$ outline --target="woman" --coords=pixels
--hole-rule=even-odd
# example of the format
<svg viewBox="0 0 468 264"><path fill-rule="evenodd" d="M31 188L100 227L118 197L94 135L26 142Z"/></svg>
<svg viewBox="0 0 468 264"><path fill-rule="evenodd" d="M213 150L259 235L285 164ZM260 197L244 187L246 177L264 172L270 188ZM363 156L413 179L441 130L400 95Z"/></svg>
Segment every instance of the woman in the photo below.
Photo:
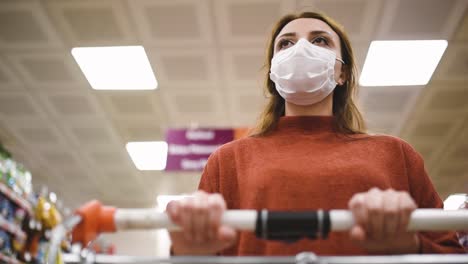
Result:
<svg viewBox="0 0 468 264"><path fill-rule="evenodd" d="M171 232L172 250L173 255L290 255L305 251L311 251L321 255L343 255L463 252L453 233L413 233L405 231L411 212L417 208L442 208L442 203L425 171L422 158L410 145L398 138L387 136L376 136L365 134L363 119L354 102L354 96L357 90L355 63L349 40L342 28L330 18L317 13L307 12L297 15L288 15L280 19L273 30L267 53L266 65L270 71L266 77L266 88L269 98L269 102L260 118L254 133L249 137L224 145L211 155L203 173L199 187L193 198L170 203L167 209L170 218L183 228L183 232ZM347 233L331 233L328 239L319 241L303 240L292 243L259 240L250 232L237 232L229 227L220 225L221 213L227 209L261 209L276 210L351 209L357 224Z"/></svg>

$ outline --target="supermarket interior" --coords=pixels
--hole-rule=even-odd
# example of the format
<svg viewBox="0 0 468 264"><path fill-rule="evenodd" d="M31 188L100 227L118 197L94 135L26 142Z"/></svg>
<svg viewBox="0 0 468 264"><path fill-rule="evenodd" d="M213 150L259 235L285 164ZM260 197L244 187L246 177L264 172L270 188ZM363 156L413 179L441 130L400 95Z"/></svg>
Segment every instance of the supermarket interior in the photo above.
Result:
<svg viewBox="0 0 468 264"><path fill-rule="evenodd" d="M42 263L53 227L74 214L75 210L88 201L98 200L104 204L122 208L156 208L163 213L170 199L178 199L196 191L208 156L222 144L248 136L268 99L264 92L265 64L267 42L275 22L285 14L306 11L322 11L342 24L349 35L361 76L357 98L370 134L385 134L401 138L411 144L424 159L426 171L443 201L451 195L468 193L468 0L151 0L1 0L0 8L0 263ZM170 238L165 230L150 231L131 231L101 236L96 244L101 253L149 256L168 256ZM385 51L384 45L407 40L410 48L396 46ZM64 242L63 249L72 250L72 246Z"/></svg>

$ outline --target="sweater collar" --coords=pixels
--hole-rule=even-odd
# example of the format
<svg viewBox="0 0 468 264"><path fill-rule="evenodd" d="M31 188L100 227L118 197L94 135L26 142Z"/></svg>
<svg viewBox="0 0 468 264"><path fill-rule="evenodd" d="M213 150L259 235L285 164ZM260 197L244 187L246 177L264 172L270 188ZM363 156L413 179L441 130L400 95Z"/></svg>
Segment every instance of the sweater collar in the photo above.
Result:
<svg viewBox="0 0 468 264"><path fill-rule="evenodd" d="M276 130L279 132L304 132L313 133L330 132L334 132L334 120L335 120L334 116L281 116L278 122Z"/></svg>

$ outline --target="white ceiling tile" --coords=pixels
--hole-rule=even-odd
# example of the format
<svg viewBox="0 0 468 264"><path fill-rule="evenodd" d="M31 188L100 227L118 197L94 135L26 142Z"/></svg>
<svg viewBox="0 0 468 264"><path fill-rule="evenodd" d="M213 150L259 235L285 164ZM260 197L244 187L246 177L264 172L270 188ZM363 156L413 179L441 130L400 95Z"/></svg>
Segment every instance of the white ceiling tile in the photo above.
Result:
<svg viewBox="0 0 468 264"><path fill-rule="evenodd" d="M32 147L36 149L44 149L63 148L63 146L66 146L66 141L57 126L50 121L43 118L35 120L30 120L27 122L20 120L9 120L5 126L5 129L9 131L10 134L14 134L17 139L21 142L22 146Z"/></svg>
<svg viewBox="0 0 468 264"><path fill-rule="evenodd" d="M446 164L438 169L435 175L439 178L451 178L450 183L456 182L460 185L467 187L468 182L466 178L466 176L468 173L468 163L453 163L453 162L449 164Z"/></svg>
<svg viewBox="0 0 468 264"><path fill-rule="evenodd" d="M59 150L55 149L53 150L41 151L41 154L43 158L49 165L49 166L56 167L62 167L77 166L78 160L73 154Z"/></svg>
<svg viewBox="0 0 468 264"><path fill-rule="evenodd" d="M383 16L378 31L377 39L389 39L393 40L400 39L450 39L464 13L468 2L461 0L447 0L443 1L433 0L420 0L404 1L399 0L395 1L385 1ZM414 15L416 14L425 14L423 15Z"/></svg>
<svg viewBox="0 0 468 264"><path fill-rule="evenodd" d="M213 46L213 24L209 2L206 0L195 1L185 0L165 0L161 1L143 0L141 1L128 1L130 10L137 24L137 29L144 43L153 46L164 46L173 47L177 46L184 47L196 45L199 46L204 45Z"/></svg>
<svg viewBox="0 0 468 264"><path fill-rule="evenodd" d="M39 98L41 99L44 105L54 117L59 118L67 118L90 117L105 116L103 111L98 102L94 96L90 91L80 92L71 92L53 91L48 92L40 94Z"/></svg>
<svg viewBox="0 0 468 264"><path fill-rule="evenodd" d="M364 114L364 118L366 122L368 129L370 133L383 134L393 134L391 135L397 134L398 125L400 122L400 115L393 113L379 113L367 111Z"/></svg>
<svg viewBox="0 0 468 264"><path fill-rule="evenodd" d="M125 4L121 1L101 0L102 1L79 0L72 0L68 1L47 1L47 7L57 28L66 38L70 45L75 46L132 45L140 43L135 40L135 36L131 24Z"/></svg>
<svg viewBox="0 0 468 264"><path fill-rule="evenodd" d="M416 125L413 132L413 136L417 137L426 138L431 138L438 139L446 137L448 133L447 127L449 127L451 122L447 120L448 121L442 122L436 122L420 123Z"/></svg>
<svg viewBox="0 0 468 264"><path fill-rule="evenodd" d="M9 130L9 125L5 125L9 122L6 122L4 123L0 121L0 141L3 146L8 149L7 147L10 146L12 146L20 144L19 140L17 139L17 135Z"/></svg>
<svg viewBox="0 0 468 264"><path fill-rule="evenodd" d="M360 97L358 103L361 110L367 118L368 125L370 130L375 132L395 135L399 135L403 128L404 123L410 116L413 111L415 103L418 99L419 94L423 91L424 87L420 86L390 86L388 87L360 87L361 93L362 91L364 95Z"/></svg>
<svg viewBox="0 0 468 264"><path fill-rule="evenodd" d="M440 161L447 155L447 147L453 139L457 137L463 126L464 122L464 118L462 117L447 116L439 115L439 118L436 113L432 113L427 116L423 115L419 116L412 120L408 120L406 124L405 135L404 137L410 142L427 142L427 145L431 145L435 144L436 147L432 150L433 152L430 159L426 160L429 169L435 169L441 165Z"/></svg>
<svg viewBox="0 0 468 264"><path fill-rule="evenodd" d="M457 31L455 34L455 35L454 39L458 41L468 41L468 9L467 9L461 22L457 29Z"/></svg>
<svg viewBox="0 0 468 264"><path fill-rule="evenodd" d="M443 141L436 141L436 144L438 144L439 150L434 158L434 162L432 167L434 167L436 171L443 167L448 167L453 165L455 167L460 167L460 165L465 167L465 171L468 177L468 163L467 156L465 155L468 150L468 118L464 118L450 132L450 136Z"/></svg>
<svg viewBox="0 0 468 264"><path fill-rule="evenodd" d="M49 99L51 103L54 107L57 113L59 113L64 116L81 115L93 115L97 112L93 108L89 101L86 97L78 96L72 95L74 96L61 95L63 96L51 96Z"/></svg>
<svg viewBox="0 0 468 264"><path fill-rule="evenodd" d="M446 116L438 114L436 113L426 113L426 115L419 115L411 121L406 122L408 127L405 131L405 138L410 142L417 142L420 146L424 146L423 153L425 160L426 167L431 174L436 174L438 169L446 164L455 161L448 158L448 156L454 143L458 144L462 142L458 139L463 132L463 127L465 120L463 117L456 117L452 115Z"/></svg>
<svg viewBox="0 0 468 264"><path fill-rule="evenodd" d="M55 31L51 25L48 18L39 1L3 1L0 4L0 49L13 49L26 48L30 49L47 48L57 48L63 45L57 36Z"/></svg>
<svg viewBox="0 0 468 264"><path fill-rule="evenodd" d="M79 141L87 144L91 144L100 143L108 141L109 135L107 129L100 127L77 127L73 129L74 136L75 135Z"/></svg>
<svg viewBox="0 0 468 264"><path fill-rule="evenodd" d="M468 165L468 145L465 141L465 144L461 144L457 146L454 146L451 152L449 153L448 154L448 159L450 159L452 161L456 161L460 163L467 163Z"/></svg>
<svg viewBox="0 0 468 264"><path fill-rule="evenodd" d="M230 89L227 97L229 101L230 109L230 114L232 118L232 126L239 127L253 127L255 124L256 119L257 119L264 108L268 100L264 97L261 89L253 90L249 91L248 89L241 87L235 87Z"/></svg>
<svg viewBox="0 0 468 264"><path fill-rule="evenodd" d="M213 50L205 49L186 49L182 50L178 49L157 49L149 48L147 52L154 71L159 84L159 89L163 90L165 87L169 86L197 88L204 87L216 87L219 76L219 69L215 54Z"/></svg>
<svg viewBox="0 0 468 264"><path fill-rule="evenodd" d="M84 151L105 148L112 148L114 147L121 148L125 146L120 140L113 126L109 121L102 117L79 117L81 118L65 119L63 123L62 123L65 134L71 141L70 143Z"/></svg>
<svg viewBox="0 0 468 264"><path fill-rule="evenodd" d="M214 8L218 35L221 42L226 46L239 45L245 46L255 44L259 47L267 43L268 35L277 19L283 15L294 11L295 7L295 1L283 1L259 0L243 1L228 0L224 1L214 1Z"/></svg>
<svg viewBox="0 0 468 264"><path fill-rule="evenodd" d="M87 157L91 163L93 167L98 169L101 172L109 170L130 170L132 165L130 159L128 155L125 151L124 147L119 149L114 147L113 148L103 149L94 149L96 150L84 151Z"/></svg>
<svg viewBox="0 0 468 264"><path fill-rule="evenodd" d="M446 199L450 194L459 193L466 193L468 189L468 180L465 172L463 175L463 171L458 170L455 168L448 167L435 172L431 175L430 175L432 179L437 191L442 199Z"/></svg>
<svg viewBox="0 0 468 264"><path fill-rule="evenodd" d="M184 113L189 113L200 114L209 113L213 112L214 108L215 100L212 96L208 95L186 95L180 94L182 95L176 95L173 99L175 102L179 112Z"/></svg>
<svg viewBox="0 0 468 264"><path fill-rule="evenodd" d="M94 178L99 176L95 174L95 171L91 171L81 167L71 165L67 167L58 167L55 174L62 179L59 186L67 186L72 187L64 189L68 192L75 190L82 193L82 198L83 196L87 197L87 200L91 200L100 197L91 197L99 194L101 190L96 184L96 180ZM71 193L74 194L74 192Z"/></svg>
<svg viewBox="0 0 468 264"><path fill-rule="evenodd" d="M130 96L132 95L128 95L126 96L111 96L110 100L111 100L113 106L118 114L123 115L134 115L151 113L155 111L150 97L139 95Z"/></svg>
<svg viewBox="0 0 468 264"><path fill-rule="evenodd" d="M468 89L464 81L458 80L433 80L426 86L419 96L413 107L413 110L409 121L412 122L422 118L432 120L452 120L464 118L468 112L468 110L462 98L465 94L464 91ZM405 129L404 134L408 133L410 129ZM404 125L406 128L410 127L409 123Z"/></svg>
<svg viewBox="0 0 468 264"><path fill-rule="evenodd" d="M374 26L377 24L379 17L379 12L382 7L382 1L370 0L298 0L298 10L302 12L305 11L316 11L323 12L342 25L352 41L367 41L372 39L375 30ZM358 16L355 14L361 14Z"/></svg>
<svg viewBox="0 0 468 264"><path fill-rule="evenodd" d="M89 86L82 73L77 66L69 52L56 51L52 52L41 52L17 52L8 54L7 58L21 75L21 77L31 90L38 92L46 90L72 91L80 88L84 90L84 86Z"/></svg>
<svg viewBox="0 0 468 264"><path fill-rule="evenodd" d="M423 156L424 160L428 161L433 157L435 152L436 152L438 147L436 141L431 141L417 140L415 141L411 141L411 145L415 148L417 152L421 154Z"/></svg>
<svg viewBox="0 0 468 264"><path fill-rule="evenodd" d="M1 69L0 67L0 84L7 84L11 82L11 78L9 74L7 74L5 68L6 68L2 63L0 60Z"/></svg>
<svg viewBox="0 0 468 264"><path fill-rule="evenodd" d="M361 87L361 90L366 90L366 98L363 104L363 108L365 112L371 112L387 114L401 113L412 101L411 101L421 90L421 86L390 86L388 87Z"/></svg>
<svg viewBox="0 0 468 264"><path fill-rule="evenodd" d="M221 92L217 90L205 91L207 90L201 90L197 91L187 91L183 92L179 91L172 91L163 94L163 102L167 110L169 118L168 124L175 126L181 126L186 127L192 124L203 126L209 125L214 126L222 126L228 124L228 111Z"/></svg>
<svg viewBox="0 0 468 264"><path fill-rule="evenodd" d="M0 90L4 90L2 91L9 90L19 90L17 89L23 90L24 88L20 79L16 73L9 64L6 59L1 56L0 57Z"/></svg>
<svg viewBox="0 0 468 264"><path fill-rule="evenodd" d="M122 117L150 117L154 118L159 119L161 118L159 101L156 97L155 92L135 91L123 91L121 92L111 92L99 93L99 97L100 101L104 104L113 117L117 118Z"/></svg>
<svg viewBox="0 0 468 264"><path fill-rule="evenodd" d="M352 43L352 47L354 55L355 60L355 64L357 67L359 73L363 68L365 60L367 56L368 51L370 44L370 42L368 42L356 41Z"/></svg>
<svg viewBox="0 0 468 264"><path fill-rule="evenodd" d="M263 82L263 78L267 71L263 66L265 61L265 55L263 50L260 49L233 48L224 50L223 55L223 62L225 69L227 85L231 87L249 87L249 89L262 89L261 86Z"/></svg>
<svg viewBox="0 0 468 264"><path fill-rule="evenodd" d="M425 108L432 111L441 111L460 112L460 114L464 113L468 113L468 83L465 89L461 89L450 87L450 86L435 90L432 94L430 98L427 102L427 105L424 105Z"/></svg>
<svg viewBox="0 0 468 264"><path fill-rule="evenodd" d="M18 147L8 148L8 150L12 156L13 159L17 162L23 165L28 170L32 173L32 169L41 168L42 168L42 161L43 163L42 157L35 152L36 151L31 151L31 148L27 148L23 147Z"/></svg>
<svg viewBox="0 0 468 264"><path fill-rule="evenodd" d="M36 128L38 127L34 128L24 128L20 129L19 133L21 134L21 137L26 138L34 142L39 142L43 143L48 144L51 142L55 142L56 138L53 131L49 128L43 128L45 127Z"/></svg>
<svg viewBox="0 0 468 264"><path fill-rule="evenodd" d="M24 92L12 92L2 91L0 94L0 117L6 120L11 119L25 119L30 118L32 119L42 117L44 116L44 113L40 107L33 98L28 94Z"/></svg>
<svg viewBox="0 0 468 264"><path fill-rule="evenodd" d="M468 44L461 42L453 42L448 44L449 46L441 60L434 74L433 79L438 80L468 80Z"/></svg>
<svg viewBox="0 0 468 264"><path fill-rule="evenodd" d="M164 140L163 130L162 126L166 126L166 123L162 123L153 118L137 117L135 118L119 118L114 120L115 125L119 131L121 136L125 142L134 141L155 141Z"/></svg>
<svg viewBox="0 0 468 264"><path fill-rule="evenodd" d="M160 91L131 91L107 92L99 93L99 100L112 121L121 137L126 141L148 139L159 135L159 127L167 122L167 112L162 103L161 95L159 95Z"/></svg>

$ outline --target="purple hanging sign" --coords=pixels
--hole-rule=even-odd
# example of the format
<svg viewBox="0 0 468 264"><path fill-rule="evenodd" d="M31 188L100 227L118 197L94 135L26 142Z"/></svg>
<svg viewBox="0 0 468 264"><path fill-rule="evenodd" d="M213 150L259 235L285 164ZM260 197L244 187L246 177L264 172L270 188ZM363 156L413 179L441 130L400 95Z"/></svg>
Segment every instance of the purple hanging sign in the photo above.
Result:
<svg viewBox="0 0 468 264"><path fill-rule="evenodd" d="M167 158L166 171L202 171L211 153L212 153L220 146L233 140L234 138L234 129L203 129L168 129L166 133L166 141L168 144L168 154Z"/></svg>

